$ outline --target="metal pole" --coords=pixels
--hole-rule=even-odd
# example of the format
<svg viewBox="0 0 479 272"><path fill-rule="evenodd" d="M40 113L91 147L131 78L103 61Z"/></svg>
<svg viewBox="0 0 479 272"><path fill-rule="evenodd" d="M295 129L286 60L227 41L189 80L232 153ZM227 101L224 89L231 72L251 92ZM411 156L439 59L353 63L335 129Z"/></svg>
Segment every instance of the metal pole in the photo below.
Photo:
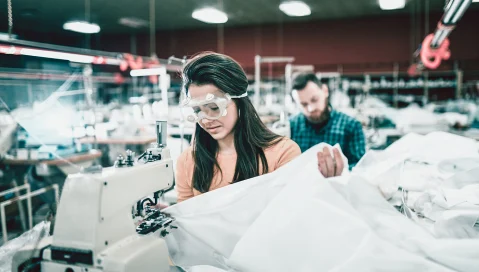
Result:
<svg viewBox="0 0 479 272"><path fill-rule="evenodd" d="M53 186L52 184L55 196L55 204L59 205L58 204L60 199L59 191L59 187L58 184L53 184Z"/></svg>
<svg viewBox="0 0 479 272"><path fill-rule="evenodd" d="M164 108L166 112L165 114L166 116L164 117L168 118L168 112L169 114L168 105L168 90L170 86L170 77L167 73L166 68L164 68L163 70L162 68L158 78L159 80L159 87L161 92L162 102L162 108Z"/></svg>
<svg viewBox="0 0 479 272"><path fill-rule="evenodd" d="M425 35L428 35L429 31L429 0L425 0Z"/></svg>
<svg viewBox="0 0 479 272"><path fill-rule="evenodd" d="M287 121L288 113L286 107L286 99L288 96L292 91L292 68L293 68L291 63L288 63L285 67L285 90L283 100L283 109L281 113L280 118L281 123L283 123Z"/></svg>
<svg viewBox="0 0 479 272"><path fill-rule="evenodd" d="M33 105L34 99L33 95L32 84L30 83L29 82L27 86L28 94L28 99L29 105Z"/></svg>
<svg viewBox="0 0 479 272"><path fill-rule="evenodd" d="M254 105L257 109L258 110L260 99L260 88L261 82L260 83L261 70L260 72L261 66L261 56L257 55L255 57L255 73L254 98Z"/></svg>
<svg viewBox="0 0 479 272"><path fill-rule="evenodd" d="M397 110L398 106L398 83L399 67L398 63L394 63L394 73L393 71L394 79L394 99L393 104L394 102L394 106Z"/></svg>
<svg viewBox="0 0 479 272"><path fill-rule="evenodd" d="M85 0L85 21L89 23L90 23L90 15L91 5L90 0ZM90 34L85 34L85 48L89 49L91 47Z"/></svg>
<svg viewBox="0 0 479 272"><path fill-rule="evenodd" d="M260 63L290 63L295 61L295 58L293 57L276 57L272 56L274 57L261 57L260 59Z"/></svg>
<svg viewBox="0 0 479 272"><path fill-rule="evenodd" d="M286 90L285 95L287 95L290 91L291 93L292 87L292 65L293 64L289 63L285 66L285 88Z"/></svg>
<svg viewBox="0 0 479 272"><path fill-rule="evenodd" d="M1 222L2 226L2 234L4 243L5 245L8 241L8 239L7 234L8 236L7 229L6 221L5 208L4 210L5 206L3 202L2 204L1 202L0 207Z"/></svg>
<svg viewBox="0 0 479 272"><path fill-rule="evenodd" d="M462 87L463 73L460 69L456 70L456 89L456 99L458 99L462 98Z"/></svg>
<svg viewBox="0 0 479 272"><path fill-rule="evenodd" d="M155 0L150 0L150 46L150 56L156 56L156 28L155 9Z"/></svg>
<svg viewBox="0 0 479 272"><path fill-rule="evenodd" d="M17 186L11 189L0 192L0 197L8 194L16 192L23 189L27 189L27 187L29 191L30 185L28 183L20 186Z"/></svg>
<svg viewBox="0 0 479 272"><path fill-rule="evenodd" d="M11 193L15 193L21 190L26 189L28 195L30 192L30 186L27 182L26 184L20 186L16 186L11 189L0 192L0 197ZM2 229L4 240L5 242L5 238L7 234L6 229L6 218L5 211L2 209L0 212L1 213ZM8 242L8 237L7 240Z"/></svg>
<svg viewBox="0 0 479 272"><path fill-rule="evenodd" d="M137 41L136 36L135 34L131 34L130 37L130 50L132 54L137 54Z"/></svg>
<svg viewBox="0 0 479 272"><path fill-rule="evenodd" d="M12 5L12 0L7 0L7 4L8 22L8 39L12 39L12 34L13 22Z"/></svg>
<svg viewBox="0 0 479 272"><path fill-rule="evenodd" d="M157 142L157 146L160 147L166 147L167 145L167 121L156 121L156 126Z"/></svg>
<svg viewBox="0 0 479 272"><path fill-rule="evenodd" d="M33 222L32 205L31 198L27 198L27 210L29 226L29 230L31 230L33 227ZM28 196L31 192L31 188L29 182L28 184L27 176L24 176L24 185L28 185L26 190Z"/></svg>
<svg viewBox="0 0 479 272"><path fill-rule="evenodd" d="M27 230L27 227L25 221L25 215L23 203L19 202L17 204L19 212L21 224L22 226L22 230L25 231ZM16 187L18 186L17 183L16 179L13 179L12 182L13 186ZM15 191L15 197L14 199L18 198L21 195L17 192L19 191Z"/></svg>
<svg viewBox="0 0 479 272"><path fill-rule="evenodd" d="M445 12L439 24L443 27L438 27L435 32L431 43L431 47L435 48L439 47L442 43L449 35L452 31L454 27L464 14L472 2L472 0L451 0L448 4Z"/></svg>
<svg viewBox="0 0 479 272"><path fill-rule="evenodd" d="M32 207L32 203L31 198L27 198L27 209L29 224L29 229L31 230L33 227L33 218ZM30 195L31 191L30 190L30 185L27 190L27 195Z"/></svg>
<svg viewBox="0 0 479 272"><path fill-rule="evenodd" d="M429 101L429 73L430 72L426 71L424 73L424 91L423 106L427 104Z"/></svg>

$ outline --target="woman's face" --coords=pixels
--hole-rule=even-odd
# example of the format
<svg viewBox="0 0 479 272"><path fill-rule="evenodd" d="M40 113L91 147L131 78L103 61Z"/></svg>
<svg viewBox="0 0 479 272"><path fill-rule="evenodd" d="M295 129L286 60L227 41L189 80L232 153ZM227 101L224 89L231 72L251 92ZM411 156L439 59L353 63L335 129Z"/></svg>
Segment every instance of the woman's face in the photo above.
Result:
<svg viewBox="0 0 479 272"><path fill-rule="evenodd" d="M236 104L232 101L226 106L227 114L215 120L205 119L207 118L202 119L198 122L201 127L207 132L216 140L221 140L225 138L234 132L233 130L235 126L238 119L238 112ZM211 84L203 85L199 86L197 85L191 84L188 90L190 95L192 99L199 99L203 98L208 94L212 94L220 97L224 97L225 93L220 90L215 86Z"/></svg>

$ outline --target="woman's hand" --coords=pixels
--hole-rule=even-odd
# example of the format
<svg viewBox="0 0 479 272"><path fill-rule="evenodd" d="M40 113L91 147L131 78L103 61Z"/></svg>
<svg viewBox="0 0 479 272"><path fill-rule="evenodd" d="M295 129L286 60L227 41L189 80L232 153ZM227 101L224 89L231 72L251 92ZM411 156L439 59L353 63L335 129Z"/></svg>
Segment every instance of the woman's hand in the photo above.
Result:
<svg viewBox="0 0 479 272"><path fill-rule="evenodd" d="M337 176L340 176L343 171L344 167L344 163L341 155L338 149L333 147L334 159L328 147L324 147L322 153L321 151L317 153L318 163L318 168L321 173L325 178Z"/></svg>

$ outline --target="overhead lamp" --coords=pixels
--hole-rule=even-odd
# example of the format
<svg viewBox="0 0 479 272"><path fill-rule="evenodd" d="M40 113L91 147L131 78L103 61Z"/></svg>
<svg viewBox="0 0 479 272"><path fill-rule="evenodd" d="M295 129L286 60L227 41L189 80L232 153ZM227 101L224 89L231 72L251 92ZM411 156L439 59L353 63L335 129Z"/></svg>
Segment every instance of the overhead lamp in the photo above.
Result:
<svg viewBox="0 0 479 272"><path fill-rule="evenodd" d="M307 16L311 14L311 10L309 6L305 3L301 1L287 1L289 2L284 2L279 5L279 9L288 16L297 17Z"/></svg>
<svg viewBox="0 0 479 272"><path fill-rule="evenodd" d="M479 0L474 0L471 2L479 2Z"/></svg>
<svg viewBox="0 0 479 272"><path fill-rule="evenodd" d="M218 10L214 8L208 7L209 8L204 8L193 11L192 16L195 19L206 23L215 24L219 24L226 23L228 20L227 14L222 11Z"/></svg>
<svg viewBox="0 0 479 272"><path fill-rule="evenodd" d="M401 9L405 7L405 0L379 0L379 5L382 10L390 10Z"/></svg>
<svg viewBox="0 0 479 272"><path fill-rule="evenodd" d="M135 69L130 71L130 75L133 77L142 76L146 76L159 75L166 74L166 68L164 67L158 67L160 68L155 68L139 69Z"/></svg>
<svg viewBox="0 0 479 272"><path fill-rule="evenodd" d="M27 48L22 48L19 53L22 55L37 57L41 57L54 59L65 60L73 62L82 63L91 63L94 61L94 57L92 56L76 54L60 52L46 50Z"/></svg>
<svg viewBox="0 0 479 272"><path fill-rule="evenodd" d="M124 60L117 58L98 56L87 55L72 53L62 52L58 51L46 50L34 48L22 47L12 45L2 44L0 42L0 54L19 55L47 58L54 59L63 60L80 63L102 64L105 65L120 65Z"/></svg>
<svg viewBox="0 0 479 272"><path fill-rule="evenodd" d="M98 24L91 23L84 21L70 21L68 22L67 22L63 25L63 29L71 31L83 33L88 34L94 34L100 32L100 28Z"/></svg>

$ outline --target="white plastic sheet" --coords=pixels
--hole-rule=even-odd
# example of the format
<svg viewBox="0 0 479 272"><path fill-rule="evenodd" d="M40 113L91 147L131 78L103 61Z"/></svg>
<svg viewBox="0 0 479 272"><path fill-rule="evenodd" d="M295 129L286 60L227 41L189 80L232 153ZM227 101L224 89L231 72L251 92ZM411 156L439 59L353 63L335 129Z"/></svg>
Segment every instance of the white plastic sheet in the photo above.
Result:
<svg viewBox="0 0 479 272"><path fill-rule="evenodd" d="M469 140L446 134L434 134L426 136L411 135L385 152L368 155L351 175L325 180L317 170L316 151L321 149L322 145L317 146L282 168L273 173L238 183L197 197L164 210L176 217L179 229L166 236L173 262L192 271L214 271L219 268L228 271L476 271L479 266L479 239L459 239L455 236L447 239L438 239L433 232L396 211L383 197L377 187L384 183L384 177L389 177L393 186L400 182L401 166L405 159L413 157L432 163L437 163L445 159L473 156ZM466 235L459 238L472 238L472 234L465 230Z"/></svg>
<svg viewBox="0 0 479 272"><path fill-rule="evenodd" d="M0 248L0 272L7 272L11 271L13 257L16 252L22 248L27 245L34 245L40 241L40 240L48 235L50 227L50 222L44 221L38 224L28 231L24 233L20 236L10 241L1 247Z"/></svg>

